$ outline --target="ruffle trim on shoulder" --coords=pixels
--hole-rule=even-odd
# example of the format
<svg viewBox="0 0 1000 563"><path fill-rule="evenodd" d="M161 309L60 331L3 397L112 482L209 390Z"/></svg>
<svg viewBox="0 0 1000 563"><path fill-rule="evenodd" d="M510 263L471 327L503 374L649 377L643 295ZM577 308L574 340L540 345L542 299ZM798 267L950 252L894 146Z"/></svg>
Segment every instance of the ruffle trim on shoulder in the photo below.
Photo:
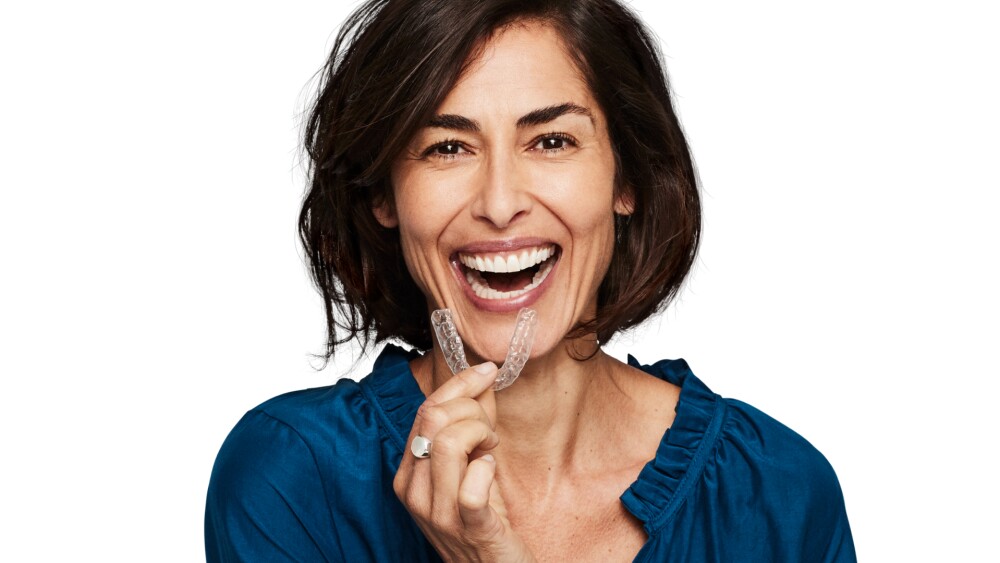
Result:
<svg viewBox="0 0 1000 563"><path fill-rule="evenodd" d="M649 366L642 366L630 355L628 364L681 387L680 397L675 410L676 416L671 426L664 434L654 459L647 463L634 483L622 494L621 499L628 510L644 523L644 527L649 535L673 514L701 472L710 450L718 435L725 409L725 402L698 379L683 360L665 360Z"/></svg>
<svg viewBox="0 0 1000 563"><path fill-rule="evenodd" d="M426 398L410 372L409 361L419 356L418 352L408 351L389 343L376 360L371 374L360 381L362 388L376 408L389 436L401 452L405 451L405 441L412 426L418 409Z"/></svg>

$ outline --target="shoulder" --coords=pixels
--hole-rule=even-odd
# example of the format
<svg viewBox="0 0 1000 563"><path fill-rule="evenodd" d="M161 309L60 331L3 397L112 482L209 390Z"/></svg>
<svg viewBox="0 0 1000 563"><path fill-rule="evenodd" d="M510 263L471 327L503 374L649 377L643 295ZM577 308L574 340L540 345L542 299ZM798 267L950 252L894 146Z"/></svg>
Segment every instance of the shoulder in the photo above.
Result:
<svg viewBox="0 0 1000 563"><path fill-rule="evenodd" d="M364 400L354 381L343 381L334 386L296 391L273 398L246 412L230 432L220 448L213 470L210 485L210 503L215 495L228 502L254 494L255 489L280 488L278 480L300 480L321 474L322 451L332 443L348 437L343 434L352 434L365 431L364 424L354 419L364 411ZM342 424L332 424L339 419Z"/></svg>
<svg viewBox="0 0 1000 563"><path fill-rule="evenodd" d="M207 493L205 519L206 557L209 562L254 559L282 560L281 554L294 553L296 557L320 560L326 549L315 540L324 536L312 534L311 526L330 526L326 499L314 493L324 490L322 472L314 454L314 448L294 425L269 415L258 408L247 412L236 425L223 443L214 464Z"/></svg>
<svg viewBox="0 0 1000 563"><path fill-rule="evenodd" d="M691 451L696 449L703 452L706 470L711 469L722 472L732 479L738 479L740 475L753 475L757 489L763 483L776 483L790 489L792 484L799 484L818 493L841 494L836 476L829 462L811 443L790 428L758 409L740 400L723 398L710 389L695 375L684 360L663 360L649 366L640 366L636 360L630 357L629 364L668 382L680 386L681 392L674 424L666 437ZM697 463L687 469L698 470Z"/></svg>
<svg viewBox="0 0 1000 563"><path fill-rule="evenodd" d="M732 482L742 483L748 491L765 504L781 510L790 517L799 516L804 519L835 520L841 518L844 511L843 494L833 466L821 452L805 438L784 424L745 402L733 399L722 399L726 405L726 415L720 435L716 459L718 471Z"/></svg>
<svg viewBox="0 0 1000 563"><path fill-rule="evenodd" d="M752 462L765 468L776 478L803 481L814 487L838 487L835 473L832 466L819 450L797 432L753 406L737 399L720 399L726 404L726 414L720 437L720 447L736 452L748 462Z"/></svg>
<svg viewBox="0 0 1000 563"><path fill-rule="evenodd" d="M274 485L277 479L285 478L300 481L310 475L327 479L335 475L339 464L352 460L357 452L347 450L357 449L377 441L380 428L360 384L352 380L341 380L336 385L290 392L270 399L245 413L230 432L220 449L213 470L209 493L226 490L248 493L250 488L267 484ZM332 450L341 453L336 457L331 455Z"/></svg>
<svg viewBox="0 0 1000 563"><path fill-rule="evenodd" d="M835 472L825 457L808 441L790 428L756 408L740 400L723 398L711 390L695 376L684 360L665 360L643 367L630 356L629 364L662 380L680 386L680 394L673 424L664 437L661 454L677 462L671 473L679 478L681 473L687 474L683 481L692 486L698 481L697 476L703 472L708 473L708 482L727 483L726 492L736 495L778 495L790 502L794 500L800 505L809 505L812 499L840 499L841 495ZM674 488L685 488L679 484Z"/></svg>
<svg viewBox="0 0 1000 563"><path fill-rule="evenodd" d="M255 452L265 448L283 448L291 450L309 446L323 438L322 434L330 428L331 418L351 418L365 409L365 400L356 381L344 380L331 386L294 391L274 397L247 411L229 434L220 452L220 459L233 448L252 446Z"/></svg>
<svg viewBox="0 0 1000 563"><path fill-rule="evenodd" d="M372 469L383 462L383 450L379 446L382 431L358 382L343 380L332 386L292 392L273 398L248 411L233 428L221 447L213 468L207 494L205 520L206 555L209 561L249 560L323 560L344 549L329 532L338 526L330 507L345 502L354 491L371 489Z"/></svg>
<svg viewBox="0 0 1000 563"><path fill-rule="evenodd" d="M835 471L823 454L801 435L762 411L742 401L723 398L705 386L682 360L665 360L639 369L682 387L674 422L665 435L653 468L644 471L631 495L644 501L640 503L626 497L641 515L646 507L652 524L669 540L663 545L713 546L735 558L748 557L752 560L794 561L853 561L853 544L841 490ZM657 484L659 493L642 484Z"/></svg>
<svg viewBox="0 0 1000 563"><path fill-rule="evenodd" d="M330 386L294 391L277 396L262 403L247 413L251 418L272 419L309 436L329 428L334 419L355 418L369 409L368 401L359 382L348 379L343 379Z"/></svg>
<svg viewBox="0 0 1000 563"><path fill-rule="evenodd" d="M823 560L852 560L853 546L842 491L834 469L825 456L804 437L760 410L742 401L719 398L725 404L725 413L712 461L705 469L708 478L703 483L714 483L718 486L707 495L751 527L775 541L774 550L789 549L798 556Z"/></svg>

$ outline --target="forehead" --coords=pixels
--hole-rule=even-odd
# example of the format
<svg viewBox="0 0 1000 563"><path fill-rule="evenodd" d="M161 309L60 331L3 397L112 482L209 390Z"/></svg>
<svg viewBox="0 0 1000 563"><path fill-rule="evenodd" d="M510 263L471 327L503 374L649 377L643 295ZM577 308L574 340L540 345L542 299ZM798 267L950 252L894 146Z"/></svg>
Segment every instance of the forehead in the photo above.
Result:
<svg viewBox="0 0 1000 563"><path fill-rule="evenodd" d="M554 27L541 22L520 22L496 32L468 65L465 71L438 109L438 113L454 113L464 115L495 112L504 108L522 112L558 103L572 102L589 108L596 112L597 108L585 79L568 51L568 47Z"/></svg>

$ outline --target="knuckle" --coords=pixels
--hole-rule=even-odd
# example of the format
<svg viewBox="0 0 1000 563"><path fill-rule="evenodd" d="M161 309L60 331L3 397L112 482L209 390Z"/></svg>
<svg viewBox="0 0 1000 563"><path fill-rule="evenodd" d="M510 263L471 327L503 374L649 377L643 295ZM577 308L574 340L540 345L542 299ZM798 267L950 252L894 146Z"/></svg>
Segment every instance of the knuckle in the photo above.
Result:
<svg viewBox="0 0 1000 563"><path fill-rule="evenodd" d="M398 499L403 500L405 495L406 489L406 484L405 480L402 476L402 473L397 473L393 481L393 489Z"/></svg>
<svg viewBox="0 0 1000 563"><path fill-rule="evenodd" d="M412 489L414 488L406 488L402 493L400 499L410 512L416 514L419 512L418 507L422 504L417 492Z"/></svg>
<svg viewBox="0 0 1000 563"><path fill-rule="evenodd" d="M496 548L497 544L502 542L504 531L502 523L497 519L493 519L485 523L479 523L474 527L464 527L461 531L461 535L462 541L478 550L484 550L488 551Z"/></svg>
<svg viewBox="0 0 1000 563"><path fill-rule="evenodd" d="M436 437L434 441L434 454L449 456L455 455L460 451L464 454L464 449L459 439L451 432L441 431Z"/></svg>
<svg viewBox="0 0 1000 563"><path fill-rule="evenodd" d="M416 492L410 485L409 481L405 479L395 479L393 485L394 491L398 499L407 507L412 510L417 504L418 500Z"/></svg>
<svg viewBox="0 0 1000 563"><path fill-rule="evenodd" d="M443 409L435 404L428 402L424 402L418 409L416 417L422 428L436 429L445 425L445 420L446 416Z"/></svg>
<svg viewBox="0 0 1000 563"><path fill-rule="evenodd" d="M464 490L460 490L458 498L459 505L464 508L471 509L480 509L486 506L488 502L488 497L478 492Z"/></svg>
<svg viewBox="0 0 1000 563"><path fill-rule="evenodd" d="M436 527L449 533L454 533L458 527L458 523L455 514L455 505L432 501L429 512L430 520L434 522Z"/></svg>
<svg viewBox="0 0 1000 563"><path fill-rule="evenodd" d="M484 445L492 442L495 435L494 431L486 425L480 425L480 438L479 443Z"/></svg>
<svg viewBox="0 0 1000 563"><path fill-rule="evenodd" d="M470 435L475 436L476 446L489 446L493 444L496 435L492 428L487 424L478 420L471 424L470 425Z"/></svg>

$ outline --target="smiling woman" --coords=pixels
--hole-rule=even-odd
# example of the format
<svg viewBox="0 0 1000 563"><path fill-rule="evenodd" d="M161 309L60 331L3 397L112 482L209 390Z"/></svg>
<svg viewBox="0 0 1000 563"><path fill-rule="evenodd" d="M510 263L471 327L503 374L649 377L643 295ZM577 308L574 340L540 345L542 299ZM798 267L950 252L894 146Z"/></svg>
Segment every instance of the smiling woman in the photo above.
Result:
<svg viewBox="0 0 1000 563"><path fill-rule="evenodd" d="M546 357L555 347L580 346L579 341L563 337L582 322L596 317L598 289L613 255L615 214L626 217L631 211L626 190L615 190L615 159L604 115L558 33L550 24L520 21L495 34L466 69L426 125L418 131L391 170L392 206L385 201L374 210L381 226L398 229L407 268L423 294L431 296L435 308L451 308L460 332L479 361L502 359L511 318L521 307L534 306L542 320L534 350L537 357Z"/></svg>
<svg viewBox="0 0 1000 563"><path fill-rule="evenodd" d="M361 5L339 34L305 137L314 170L299 225L315 279L326 301L329 335L327 358L347 340L403 341L412 351L388 345L366 378L277 397L246 414L223 445L212 476L205 521L208 560L389 561L674 560L849 561L855 558L839 485L827 461L797 434L744 403L720 398L703 385L681 360L622 364L599 347L617 332L640 323L669 302L689 270L697 245L701 217L692 164L653 42L634 15L614 0L480 0L465 2L382 0ZM538 318L531 355L516 384L498 393L493 389L518 310L531 306ZM440 347L431 341L431 311L446 308L474 366L454 375Z"/></svg>

